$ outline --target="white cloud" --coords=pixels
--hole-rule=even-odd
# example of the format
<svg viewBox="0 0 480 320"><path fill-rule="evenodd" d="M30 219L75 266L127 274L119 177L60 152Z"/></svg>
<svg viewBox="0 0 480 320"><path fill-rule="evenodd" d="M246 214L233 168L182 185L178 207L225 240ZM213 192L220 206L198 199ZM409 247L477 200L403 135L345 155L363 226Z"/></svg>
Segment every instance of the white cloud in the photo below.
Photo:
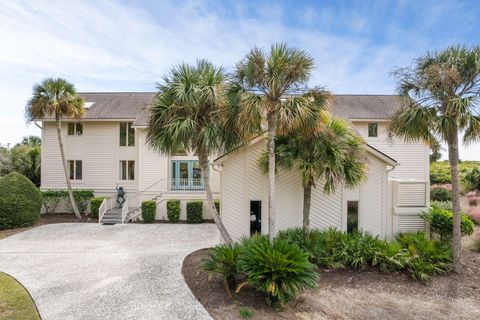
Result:
<svg viewBox="0 0 480 320"><path fill-rule="evenodd" d="M312 85L325 85L334 92L349 93L393 93L394 85L389 73L394 67L409 64L414 56L425 51L429 44L421 41L414 35L408 35L408 42L391 40L399 37L402 41L406 37L399 26L392 27L385 41L373 42L367 35L375 31L376 26L365 15L365 8L353 13L346 11L342 14L330 8L308 8L292 13L282 4L249 6L241 2L235 2L230 8L219 3L162 1L154 8L142 8L111 1L3 1L0 11L0 96L9 96L0 103L2 123L9 122L10 126L0 126L0 143L15 142L28 133L23 122L23 107L30 93L33 84L49 76L62 76L75 83L79 91L90 91L155 90L155 84L171 66L180 62L191 62L199 58L207 58L230 69L255 45L268 48L274 42L285 42L304 49L315 57L317 66L312 77ZM287 19L294 19L295 14L303 15L305 22L300 24L288 24ZM333 32L328 26L345 26L346 33ZM382 8L366 9L381 12ZM405 8L399 5L399 12Z"/></svg>

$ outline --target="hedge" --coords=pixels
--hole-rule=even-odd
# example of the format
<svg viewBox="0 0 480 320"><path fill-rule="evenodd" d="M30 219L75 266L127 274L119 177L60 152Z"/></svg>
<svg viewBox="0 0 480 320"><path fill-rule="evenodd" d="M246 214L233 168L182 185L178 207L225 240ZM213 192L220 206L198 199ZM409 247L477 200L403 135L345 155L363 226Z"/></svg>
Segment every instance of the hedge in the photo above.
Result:
<svg viewBox="0 0 480 320"><path fill-rule="evenodd" d="M84 214L85 213L87 209L91 199L94 198L94 192L95 191L91 190L75 189L77 190L73 190L73 196L77 205L80 214ZM73 209L71 206L70 200L68 197L68 192L67 195L67 202L70 209L73 214Z"/></svg>
<svg viewBox="0 0 480 320"><path fill-rule="evenodd" d="M55 211L60 202L64 201L68 199L68 192L65 190L47 190L41 192L43 201L43 206L47 214L55 213Z"/></svg>
<svg viewBox="0 0 480 320"><path fill-rule="evenodd" d="M13 172L0 179L0 229L14 228L21 227L32 226L39 220L42 203L42 195L38 188L26 177L16 172Z"/></svg>
<svg viewBox="0 0 480 320"><path fill-rule="evenodd" d="M149 200L147 201L143 201L141 206L142 218L144 223L150 223L154 222L156 213L156 202L153 200Z"/></svg>
<svg viewBox="0 0 480 320"><path fill-rule="evenodd" d="M167 202L167 216L169 221L172 222L178 222L180 217L180 201L178 200L170 200L168 201Z"/></svg>
<svg viewBox="0 0 480 320"><path fill-rule="evenodd" d="M98 219L99 215L99 208L106 197L94 197L94 198L90 200L90 217L94 219Z"/></svg>
<svg viewBox="0 0 480 320"><path fill-rule="evenodd" d="M187 205L187 222L190 223L201 223L203 220L203 202L201 201L196 201L194 202L188 202Z"/></svg>
<svg viewBox="0 0 480 320"><path fill-rule="evenodd" d="M440 201L444 202L448 201L452 201L453 196L452 191L446 189L441 187L436 187L438 188L432 188L430 193L430 197L432 201Z"/></svg>

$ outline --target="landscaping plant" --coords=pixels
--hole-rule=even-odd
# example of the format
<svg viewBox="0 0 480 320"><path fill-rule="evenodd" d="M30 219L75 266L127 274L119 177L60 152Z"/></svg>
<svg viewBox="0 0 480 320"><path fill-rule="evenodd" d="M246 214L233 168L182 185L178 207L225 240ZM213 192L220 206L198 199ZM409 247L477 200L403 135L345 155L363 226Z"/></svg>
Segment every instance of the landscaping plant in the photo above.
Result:
<svg viewBox="0 0 480 320"><path fill-rule="evenodd" d="M79 214L84 214L86 211L90 202L94 197L94 192L95 191L91 190L75 189L77 190L73 190L73 194L78 210ZM69 202L69 206L72 212L74 212L74 210Z"/></svg>
<svg viewBox="0 0 480 320"><path fill-rule="evenodd" d="M153 200L142 201L141 209L142 215L142 219L144 223L150 223L154 222L156 213L156 202Z"/></svg>
<svg viewBox="0 0 480 320"><path fill-rule="evenodd" d="M421 215L422 218L429 223L430 229L432 233L437 234L442 242L446 242L450 241L452 237L453 220L453 216L452 211L433 206L428 210L428 212ZM461 215L461 232L462 236L469 235L473 234L474 228L474 224L470 217L469 217L463 213Z"/></svg>
<svg viewBox="0 0 480 320"><path fill-rule="evenodd" d="M68 199L68 192L65 190L47 190L41 192L43 201L43 207L45 211L46 215L47 214L55 213L55 211L58 205L63 201L67 199Z"/></svg>
<svg viewBox="0 0 480 320"><path fill-rule="evenodd" d="M238 262L238 258L240 251L240 246L235 242L234 244L227 244L219 245L209 250L207 257L200 262L199 269L206 272L211 276L213 274L220 274L223 279L227 293L231 296L231 290L235 290L237 282L237 276L239 275Z"/></svg>
<svg viewBox="0 0 480 320"><path fill-rule="evenodd" d="M84 100L77 95L74 85L61 78L48 78L33 87L32 98L28 101L25 113L27 121L44 118L47 116L54 116L57 129L57 134L61 158L66 184L71 206L77 218L81 220L81 215L77 208L70 181L67 168L67 161L64 149L62 131L62 119L66 118L73 119L78 119L84 116L85 112L84 104Z"/></svg>
<svg viewBox="0 0 480 320"><path fill-rule="evenodd" d="M436 201L447 202L445 201L451 202L452 200L452 191L442 187L434 187L436 188L432 188L430 194L430 198L432 201Z"/></svg>
<svg viewBox="0 0 480 320"><path fill-rule="evenodd" d="M0 179L0 229L14 228L32 226L39 220L42 203L42 198L39 190L27 177L15 172L13 172L1 178Z"/></svg>
<svg viewBox="0 0 480 320"><path fill-rule="evenodd" d="M167 216L169 221L172 222L178 222L180 217L180 200L168 200L167 203Z"/></svg>
<svg viewBox="0 0 480 320"><path fill-rule="evenodd" d="M477 166L468 171L465 175L463 181L465 190L468 191L475 191L480 190L480 167L478 166Z"/></svg>
<svg viewBox="0 0 480 320"><path fill-rule="evenodd" d="M445 273L452 270L452 253L449 244L427 239L424 233L420 232L415 233L402 234L397 237L399 242L408 253L408 259L405 266L413 279L423 281L427 280L430 276Z"/></svg>
<svg viewBox="0 0 480 320"><path fill-rule="evenodd" d="M310 263L308 254L296 245L292 244L280 239L275 239L271 242L266 236L255 236L242 242L241 250L238 261L239 267L246 275L247 279L244 284L248 283L253 286L259 291L267 294L269 303L282 305L289 300L296 297L304 290L308 288L312 288L316 286L316 281L319 277L314 264ZM242 285L240 285L237 291L241 289Z"/></svg>
<svg viewBox="0 0 480 320"><path fill-rule="evenodd" d="M199 223L203 222L203 202L201 201L196 201L192 202L187 202L187 222L190 223Z"/></svg>
<svg viewBox="0 0 480 320"><path fill-rule="evenodd" d="M94 197L94 198L90 200L90 214L91 218L96 219L100 218L99 217L99 208L105 198L106 197Z"/></svg>

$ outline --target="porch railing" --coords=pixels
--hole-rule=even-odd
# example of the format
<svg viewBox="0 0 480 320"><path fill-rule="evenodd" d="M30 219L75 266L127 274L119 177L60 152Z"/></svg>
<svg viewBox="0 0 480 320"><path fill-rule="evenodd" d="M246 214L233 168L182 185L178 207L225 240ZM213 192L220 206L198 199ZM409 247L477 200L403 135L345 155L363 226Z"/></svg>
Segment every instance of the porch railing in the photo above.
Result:
<svg viewBox="0 0 480 320"><path fill-rule="evenodd" d="M171 190L180 191L185 191L204 190L204 188L203 179L172 179L170 182L170 186Z"/></svg>
<svg viewBox="0 0 480 320"><path fill-rule="evenodd" d="M122 212L122 224L124 223L126 218L128 214L129 208L129 204L128 199L123 203Z"/></svg>
<svg viewBox="0 0 480 320"><path fill-rule="evenodd" d="M110 210L114 207L116 203L115 201L116 201L114 197L106 197L102 202L99 208L99 219L98 221L100 224L106 212Z"/></svg>

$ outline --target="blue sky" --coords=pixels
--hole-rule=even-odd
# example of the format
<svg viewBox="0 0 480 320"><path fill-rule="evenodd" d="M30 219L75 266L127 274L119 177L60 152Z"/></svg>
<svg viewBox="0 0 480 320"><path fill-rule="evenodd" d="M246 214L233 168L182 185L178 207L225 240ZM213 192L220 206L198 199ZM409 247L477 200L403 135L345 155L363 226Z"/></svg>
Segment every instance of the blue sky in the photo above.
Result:
<svg viewBox="0 0 480 320"><path fill-rule="evenodd" d="M200 58L207 58L230 69L255 45L266 48L278 41L304 49L315 58L316 67L309 85L325 86L335 93L369 93L392 94L396 85L389 73L397 67L408 66L416 56L454 44L480 45L480 7L477 1L234 1L59 1L3 1L0 7L0 125L0 144L17 143L23 135L40 133L34 125L26 125L23 116L24 106L30 95L33 84L51 76L61 76L74 83L79 91L152 91L162 76L171 66L180 62L192 62ZM461 159L480 159L479 145L461 149Z"/></svg>

